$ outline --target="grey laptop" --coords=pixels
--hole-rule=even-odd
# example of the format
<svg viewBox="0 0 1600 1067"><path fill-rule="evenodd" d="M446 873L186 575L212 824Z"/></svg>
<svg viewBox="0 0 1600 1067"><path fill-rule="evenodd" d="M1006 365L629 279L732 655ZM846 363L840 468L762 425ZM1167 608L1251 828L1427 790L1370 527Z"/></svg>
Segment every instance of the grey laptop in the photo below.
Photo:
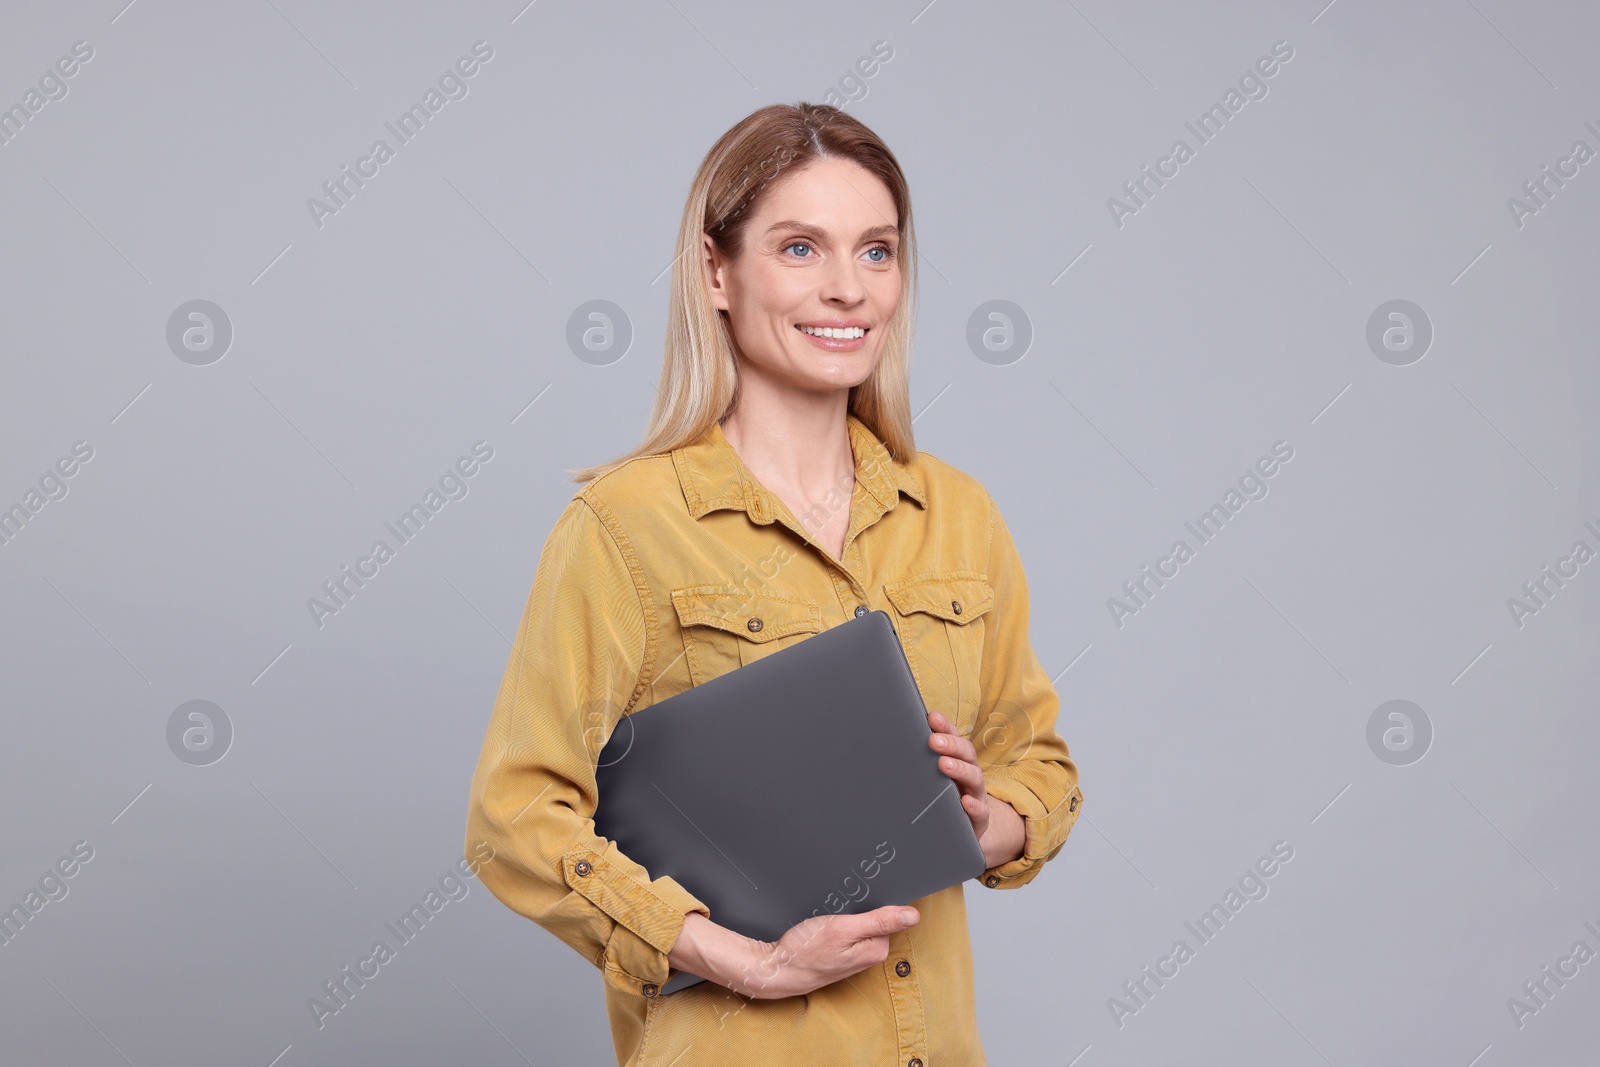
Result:
<svg viewBox="0 0 1600 1067"><path fill-rule="evenodd" d="M863 912L885 905L904 904L981 874L987 865L955 785L938 767L921 696L887 613L873 610L628 716L616 726L598 758L595 829L655 877L670 875L708 906L712 921L758 940L775 941L792 925L813 915ZM666 994L706 979L680 970L661 989Z"/></svg>

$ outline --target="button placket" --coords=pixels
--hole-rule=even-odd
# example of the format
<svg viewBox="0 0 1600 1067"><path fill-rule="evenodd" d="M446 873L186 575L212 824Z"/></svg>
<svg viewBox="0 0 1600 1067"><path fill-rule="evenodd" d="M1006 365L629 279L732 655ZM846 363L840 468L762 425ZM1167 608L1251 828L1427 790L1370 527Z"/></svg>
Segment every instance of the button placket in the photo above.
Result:
<svg viewBox="0 0 1600 1067"><path fill-rule="evenodd" d="M847 617L859 618L871 610L865 590L855 578L853 572L844 569L843 576L837 571L830 571L829 576L833 584L840 607L847 613Z"/></svg>
<svg viewBox="0 0 1600 1067"><path fill-rule="evenodd" d="M891 958L895 961L892 967L886 959L884 965L889 987L889 995L894 1008L894 1016L900 1055L908 1058L906 1062L918 1062L916 1050L926 1048L928 1039L925 1010L919 977L912 975L915 950L911 931L903 931L891 941Z"/></svg>
<svg viewBox="0 0 1600 1067"><path fill-rule="evenodd" d="M847 578L858 600L865 600L854 571L861 558L860 538L898 502L898 489L891 489L893 504L887 504L863 484L858 471L850 505L851 516L843 549L839 557L832 556L792 514L785 504L766 490L750 487L748 503L759 506L746 508L753 521L762 522L777 521L800 537L830 569L830 575L836 582L841 574ZM848 603L841 597L841 604Z"/></svg>

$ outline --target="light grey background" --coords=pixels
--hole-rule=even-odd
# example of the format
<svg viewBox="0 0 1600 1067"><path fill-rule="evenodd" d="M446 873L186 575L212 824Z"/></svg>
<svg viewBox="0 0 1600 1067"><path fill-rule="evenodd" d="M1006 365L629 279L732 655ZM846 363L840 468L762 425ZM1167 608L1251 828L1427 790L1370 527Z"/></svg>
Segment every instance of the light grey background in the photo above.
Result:
<svg viewBox="0 0 1600 1067"><path fill-rule="evenodd" d="M1506 202L1580 140L1600 151L1595 7L1566 2L999 4L466 3L110 2L7 5L0 41L0 105L13 105L80 39L95 54L0 152L3 229L0 504L9 509L80 439L94 456L0 553L4 601L1 903L9 909L80 839L95 855L0 953L3 1059L26 1064L612 1064L598 971L474 882L321 1030L306 1003L436 883L461 853L468 784L543 539L574 488L561 469L614 457L638 441L657 377L672 239L692 172L717 135L759 105L824 97L878 40L894 51L848 107L887 139L909 174L924 259L913 387L918 445L982 479L1003 508L1029 570L1035 650L1056 680L1087 803L1066 850L1023 892L968 890L983 1036L993 1064L1592 1064L1600 963L1589 962L1519 1027L1507 1002L1581 941L1600 951L1596 701L1600 563L1587 564L1519 627L1507 603L1581 539L1600 550L1594 334L1600 162L1589 163L1520 227ZM480 39L495 51L456 99L320 229L305 204ZM319 629L305 605L481 439L495 455L419 536ZM1107 605L1281 439L1294 458L1120 628ZM995 366L967 348L968 317L993 298L1022 307L1035 335L1023 359ZM1435 334L1423 359L1395 367L1368 348L1368 317L1395 298L1421 306ZM168 317L196 298L221 306L235 334L223 359L194 367L167 346ZM224 759L194 767L168 748L168 719L191 699L222 707L234 732ZM568 349L568 316L600 298L623 307L635 336L623 358L597 366ZM1368 747L1368 718L1396 698L1423 708L1434 734L1424 759L1394 767ZM1185 130L1279 40L1295 54L1208 145ZM1185 930L1280 840L1295 854L1209 945ZM1182 137L1196 156L1119 228L1106 202ZM1119 1026L1109 1001L1182 937L1196 956Z"/></svg>

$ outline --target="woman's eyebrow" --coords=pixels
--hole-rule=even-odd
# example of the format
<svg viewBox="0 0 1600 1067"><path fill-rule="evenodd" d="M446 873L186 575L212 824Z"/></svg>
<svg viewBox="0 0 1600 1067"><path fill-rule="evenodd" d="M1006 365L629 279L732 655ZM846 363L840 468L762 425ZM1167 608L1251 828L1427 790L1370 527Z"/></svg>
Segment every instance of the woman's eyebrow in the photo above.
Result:
<svg viewBox="0 0 1600 1067"><path fill-rule="evenodd" d="M814 225L794 220L785 220L776 223L769 227L765 234L769 235L780 230L799 233L825 241L829 235L825 230ZM866 229L859 239L863 241L898 235L898 229L892 223Z"/></svg>

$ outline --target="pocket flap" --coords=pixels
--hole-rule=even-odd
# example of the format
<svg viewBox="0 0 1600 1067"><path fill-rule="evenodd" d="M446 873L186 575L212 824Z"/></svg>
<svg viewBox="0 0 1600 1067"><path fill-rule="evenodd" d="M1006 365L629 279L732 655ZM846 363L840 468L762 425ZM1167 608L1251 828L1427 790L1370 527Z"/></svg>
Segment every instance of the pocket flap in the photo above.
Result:
<svg viewBox="0 0 1600 1067"><path fill-rule="evenodd" d="M985 575L970 570L918 576L884 586L885 595L902 615L918 612L926 613L963 626L986 613L993 605L993 591Z"/></svg>
<svg viewBox="0 0 1600 1067"><path fill-rule="evenodd" d="M813 601L765 593L756 593L733 586L699 586L671 591L671 598L682 626L702 625L722 629L753 642L762 643L798 633L816 633L822 629L819 606Z"/></svg>

